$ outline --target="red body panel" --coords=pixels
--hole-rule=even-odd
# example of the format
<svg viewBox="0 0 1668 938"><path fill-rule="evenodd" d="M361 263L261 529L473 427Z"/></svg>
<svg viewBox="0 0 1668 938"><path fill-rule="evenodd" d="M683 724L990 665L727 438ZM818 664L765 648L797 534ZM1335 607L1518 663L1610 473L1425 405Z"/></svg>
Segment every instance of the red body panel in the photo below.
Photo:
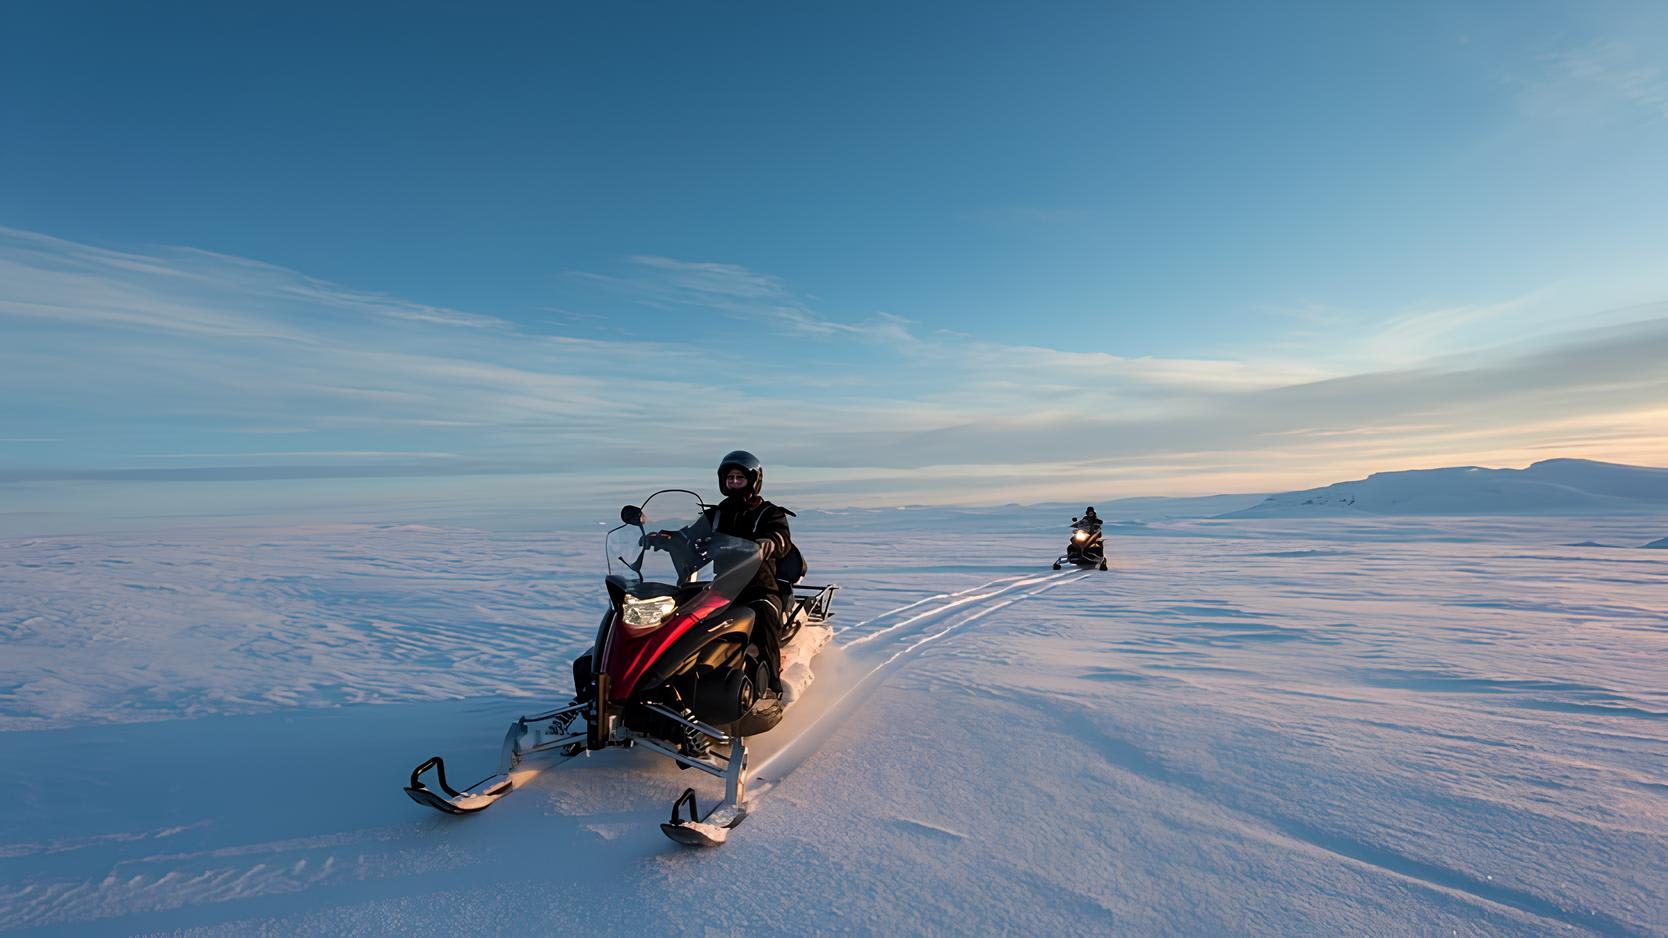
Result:
<svg viewBox="0 0 1668 938"><path fill-rule="evenodd" d="M707 592L688 607L675 613L660 628L634 636L616 619L608 637L601 668L610 678L610 699L623 702L629 700L643 674L663 653L697 624L716 611L730 604L728 599Z"/></svg>

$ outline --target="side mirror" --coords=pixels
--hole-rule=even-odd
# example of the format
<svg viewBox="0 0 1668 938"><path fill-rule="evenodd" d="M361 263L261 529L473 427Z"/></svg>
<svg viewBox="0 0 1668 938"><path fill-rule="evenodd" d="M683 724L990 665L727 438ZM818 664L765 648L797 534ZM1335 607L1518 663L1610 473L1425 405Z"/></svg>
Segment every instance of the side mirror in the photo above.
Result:
<svg viewBox="0 0 1668 938"><path fill-rule="evenodd" d="M625 524L638 526L640 527L644 524L645 518L641 508L634 505L627 505L622 508L620 512L620 518Z"/></svg>
<svg viewBox="0 0 1668 938"><path fill-rule="evenodd" d="M1073 517L1071 522L1075 523L1079 521L1079 517Z"/></svg>

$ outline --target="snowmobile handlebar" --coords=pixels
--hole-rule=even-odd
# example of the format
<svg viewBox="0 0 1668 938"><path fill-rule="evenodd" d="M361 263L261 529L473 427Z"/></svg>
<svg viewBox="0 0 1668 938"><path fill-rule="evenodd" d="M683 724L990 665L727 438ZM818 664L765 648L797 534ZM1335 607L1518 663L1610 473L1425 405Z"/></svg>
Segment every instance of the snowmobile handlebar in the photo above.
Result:
<svg viewBox="0 0 1668 938"><path fill-rule="evenodd" d="M694 538L685 530L662 530L650 533L645 533L640 541L645 549L664 551L676 555L680 552L687 552L690 560L704 562L711 558L707 548L710 542L710 538Z"/></svg>

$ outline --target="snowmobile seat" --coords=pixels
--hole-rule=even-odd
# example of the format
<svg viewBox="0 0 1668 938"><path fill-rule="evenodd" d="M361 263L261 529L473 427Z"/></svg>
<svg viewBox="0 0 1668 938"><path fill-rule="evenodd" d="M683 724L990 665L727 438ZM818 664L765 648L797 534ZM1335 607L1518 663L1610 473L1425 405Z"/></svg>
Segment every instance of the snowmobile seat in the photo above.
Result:
<svg viewBox="0 0 1668 938"><path fill-rule="evenodd" d="M797 545L790 545L789 552L777 563L776 576L782 602L780 607L787 612L786 618L790 618L794 608L795 599L792 588L804 579L808 571L808 566Z"/></svg>
<svg viewBox="0 0 1668 938"><path fill-rule="evenodd" d="M802 581L808 572L808 568L804 558L797 545L790 545L789 551L778 563L776 573L777 579L788 589Z"/></svg>
<svg viewBox="0 0 1668 938"><path fill-rule="evenodd" d="M778 562L776 574L780 595L780 607L782 611L782 639L785 643L797 632L800 622L800 605L802 601L794 595L794 586L803 580L808 571L808 566L797 545L790 545L789 552Z"/></svg>

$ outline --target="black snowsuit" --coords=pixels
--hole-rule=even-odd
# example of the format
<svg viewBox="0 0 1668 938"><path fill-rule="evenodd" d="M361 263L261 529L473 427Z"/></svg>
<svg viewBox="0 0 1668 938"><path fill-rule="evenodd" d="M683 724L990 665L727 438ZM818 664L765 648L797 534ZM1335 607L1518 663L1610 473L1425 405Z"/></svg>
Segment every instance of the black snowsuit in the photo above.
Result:
<svg viewBox="0 0 1668 938"><path fill-rule="evenodd" d="M754 638L765 661L769 661L774 689L780 690L780 640L784 622L782 586L777 579L778 564L793 548L787 519L790 513L757 495L727 497L708 511L712 514L714 529L720 533L758 542L763 556L762 562L752 581L738 597L735 603L751 607L756 615Z"/></svg>

